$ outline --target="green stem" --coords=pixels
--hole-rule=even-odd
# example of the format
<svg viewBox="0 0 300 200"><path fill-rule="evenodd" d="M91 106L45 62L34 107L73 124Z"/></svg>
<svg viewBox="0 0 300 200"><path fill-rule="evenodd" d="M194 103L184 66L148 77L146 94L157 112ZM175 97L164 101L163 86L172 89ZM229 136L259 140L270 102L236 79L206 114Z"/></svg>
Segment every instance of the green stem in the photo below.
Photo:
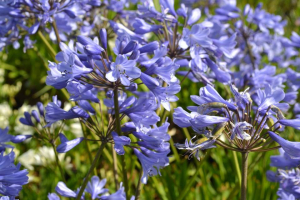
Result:
<svg viewBox="0 0 300 200"><path fill-rule="evenodd" d="M115 120L116 130L119 136L120 135L121 137L121 123L119 113L118 96L118 88L117 86L114 90L114 98L115 116ZM123 177L124 187L125 187L126 199L129 199L128 192L129 191L128 184L127 173L125 160L124 156L121 156L121 161Z"/></svg>
<svg viewBox="0 0 300 200"><path fill-rule="evenodd" d="M51 144L53 148L55 155L55 157L56 163L60 171L61 176L62 180L66 183L65 176L64 178L64 173L59 161L58 152L57 154L56 148L54 142L51 142Z"/></svg>
<svg viewBox="0 0 300 200"><path fill-rule="evenodd" d="M50 52L51 56L55 61L56 59L55 58L56 52L55 51L47 40L41 32L42 31L38 31L38 35L46 46Z"/></svg>
<svg viewBox="0 0 300 200"><path fill-rule="evenodd" d="M236 151L232 151L234 159L234 162L238 178L239 182L239 184L240 186L242 182L241 177L241 173L238 160Z"/></svg>
<svg viewBox="0 0 300 200"><path fill-rule="evenodd" d="M90 162L91 165L93 161L91 151L90 145L88 141L88 140L85 139L84 142L85 140L85 144L87 148L87 151ZM87 137L86 131L87 131L85 126L84 126L83 122L80 121L81 127L83 132L84 138L88 138ZM94 175L97 175L97 171L94 167Z"/></svg>
<svg viewBox="0 0 300 200"><path fill-rule="evenodd" d="M200 174L203 169L201 165L202 165L209 155L210 153L210 151L208 151L206 156L200 160L199 164L198 165L198 169L197 167L196 171L192 177L190 177L188 182L185 186L185 188L180 191L180 194L178 198L177 199L177 200L181 200L185 199L186 195L190 192L192 187L195 183L197 179L199 174Z"/></svg>
<svg viewBox="0 0 300 200"><path fill-rule="evenodd" d="M139 200L140 198L140 193L142 188L141 179L143 174L143 170L141 170L138 182L137 187L135 194L135 200Z"/></svg>
<svg viewBox="0 0 300 200"><path fill-rule="evenodd" d="M55 33L58 44L59 45L61 41L60 38L58 30L55 19L53 16L53 22L52 23Z"/></svg>
<svg viewBox="0 0 300 200"><path fill-rule="evenodd" d="M241 193L241 200L246 200L247 198L247 182L248 166L248 157L249 153L247 152L242 152L242 176Z"/></svg>
<svg viewBox="0 0 300 200"><path fill-rule="evenodd" d="M117 162L117 158L116 151L114 149L114 144L112 144L112 148L113 160L113 172L114 176L115 188L117 192L119 186L118 181L118 175Z"/></svg>
<svg viewBox="0 0 300 200"><path fill-rule="evenodd" d="M96 166L102 154L104 148L106 144L106 142L102 142L100 147L97 152L95 159L94 159L92 164L85 178L78 194L76 198L76 200L80 200L83 193L86 187L89 180L89 177L92 172Z"/></svg>

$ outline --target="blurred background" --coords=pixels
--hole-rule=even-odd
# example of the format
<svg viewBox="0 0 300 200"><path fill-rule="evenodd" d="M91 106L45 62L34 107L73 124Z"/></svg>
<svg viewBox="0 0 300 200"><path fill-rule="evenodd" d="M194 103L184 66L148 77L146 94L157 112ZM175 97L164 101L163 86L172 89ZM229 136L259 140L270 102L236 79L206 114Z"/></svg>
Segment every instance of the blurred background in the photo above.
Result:
<svg viewBox="0 0 300 200"><path fill-rule="evenodd" d="M161 170L161 175L150 178L147 184L142 187L141 199L168 199L172 200L195 199L239 199L239 187L232 153L221 148L214 149L207 151L205 156L200 162L195 159L188 160L178 151L172 145L171 161L169 166ZM63 93L45 84L49 59L51 61L51 56L38 37L36 37L36 46L24 53L22 47L17 50L10 47L0 53L0 129L9 126L11 134L32 134L35 130L23 125L18 121L24 112L34 109L34 105L39 101L45 104L50 101L53 95L58 95L65 108L70 107L66 98ZM20 163L29 170L30 183L25 185L20 195L20 199L46 199L48 193L53 192L60 176L56 167L53 150L38 141L31 141L16 145L16 152ZM277 199L278 183L267 182L265 171L272 169L269 165L270 161L270 155L278 154L278 150L265 153L258 153L250 156L248 189L249 199ZM265 10L273 14L279 15L288 22L285 31L285 36L290 37L292 30L300 34L300 1L294 0L264 0L260 1L254 0L237 0L238 8L243 8L248 2L253 8L261 1ZM67 185L73 189L77 188L88 170L90 163L85 152L85 145L81 144L66 154L59 154L67 174ZM191 95L197 95L202 84L185 81L179 94L179 101L173 104L173 108L179 106L184 108L193 104L189 97ZM99 165L103 166L98 173L107 179L106 187L115 192L111 167L112 159L111 150L109 146L106 150ZM125 154L126 162L128 166L130 186L130 196L134 194L139 175L138 171L140 167L136 157ZM180 129L172 123L171 113L167 113L171 124L169 132L172 137L171 143L184 142L185 138L190 138L189 129ZM79 121L74 120L67 123L64 133L70 137L81 136L82 130ZM293 129L287 129L286 138L300 141L299 133L295 133ZM226 97L227 93L217 85L222 96ZM97 144L91 144L91 150L98 148ZM58 52L58 46L53 44L53 45Z"/></svg>

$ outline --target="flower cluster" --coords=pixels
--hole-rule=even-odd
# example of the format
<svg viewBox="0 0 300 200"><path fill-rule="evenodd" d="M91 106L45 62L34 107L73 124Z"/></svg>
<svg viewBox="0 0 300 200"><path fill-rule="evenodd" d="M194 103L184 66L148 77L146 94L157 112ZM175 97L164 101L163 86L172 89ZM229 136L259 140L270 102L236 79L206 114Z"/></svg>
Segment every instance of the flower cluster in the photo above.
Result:
<svg viewBox="0 0 300 200"><path fill-rule="evenodd" d="M299 169L297 168L300 164L300 159L298 158L294 158L292 157L288 154L281 148L280 150L279 148L280 155L271 157L271 164L269 164L273 167L277 167L277 173L276 173L272 171L267 171L267 177L269 181L274 182L279 182L280 184L277 194L280 198L281 199L296 199L300 198L299 188L300 186L299 182L300 174Z"/></svg>
<svg viewBox="0 0 300 200"><path fill-rule="evenodd" d="M89 193L92 199L129 199L125 155L135 155L140 162L142 173L140 181L146 185L149 176L160 175L160 169L169 165L170 144L169 125L167 113L173 111L173 122L181 128L190 127L196 134L190 141L186 140L184 144L174 144L179 149L186 150L190 158L194 155L200 161L201 151L219 146L241 153L246 161L248 153L269 151L282 147L281 156L271 157L273 166L284 168L298 166L300 143L285 140L281 136L287 126L300 130L300 104L296 103L300 86L300 74L294 66L299 66L300 36L294 32L290 38L284 37L284 28L287 22L279 16L271 14L262 9L262 3L253 8L247 5L241 10L237 7L235 1L209 1L209 5L214 2L217 6L213 15L207 7L197 6L197 1L181 1L180 5L175 5L175 0L160 0L158 10L153 0L132 1L122 0L64 0L9 0L0 3L0 51L12 44L14 48L20 48L19 40L23 39L24 51L37 45L30 39L38 35L52 55L46 80L46 84L62 91L71 103L72 107L67 110L62 108L62 103L55 95L45 107L41 102L37 104L37 110L25 113L20 122L35 129L36 134L10 136L3 132L1 139L1 155L6 164L14 169L9 172L4 169L3 195L16 196L22 185L26 183L26 171L20 171L18 166L13 165L14 153L4 155L4 150L7 146L4 142L20 143L30 138L37 139L52 146L63 182L57 183L56 193L49 194L48 199L55 200L64 197L85 199L85 193ZM93 160L90 151L91 167L81 185L75 192L67 187L63 168L59 164L58 153L65 153L79 145L82 141L98 143L98 151ZM114 153L121 156L124 187L120 188L115 194L109 195L104 187L106 180L101 181L95 176L88 182L91 173L96 166L104 148L109 143L113 145ZM179 99L177 95L186 79L205 85L200 89L199 96L191 95L191 99L198 106L189 106L187 111L180 107L174 108ZM279 176L272 175L273 179L281 182L280 196L284 199L292 195L296 198L298 170L287 172L279 169ZM66 120L79 119L84 132L83 136L69 140L63 133ZM224 99L215 88L219 86L225 88L230 98ZM48 37L57 43L60 50L57 54L48 41ZM291 106L294 110L294 119L285 119ZM292 192L290 184L296 187ZM13 176L11 180L4 176ZM14 176L20 176L17 180Z"/></svg>
<svg viewBox="0 0 300 200"><path fill-rule="evenodd" d="M186 141L185 145L179 144L175 145L180 149L184 149L191 152L191 156L194 152L199 160L199 151L215 147L215 144L234 151L245 152L243 153L266 151L282 147L289 156L296 157L300 157L299 150L300 146L300 142L291 142L282 138L276 131L283 131L285 126L290 126L299 129L299 118L295 119L285 119L282 109L289 105L285 103L280 103L286 95L282 89L277 89L273 90L270 86L263 90L259 90L251 96L247 91L239 92L233 84L230 88L235 98L228 100L223 99L219 94L212 86L209 85L200 89L200 96L192 95L191 98L198 106L192 106L188 107L191 113L186 112L180 107L175 109L174 116L174 123L181 127L191 127L195 131L197 135L202 135L206 137L205 141L193 143ZM277 143L281 146L269 147L273 142ZM256 113L251 113L253 109Z"/></svg>
<svg viewBox="0 0 300 200"><path fill-rule="evenodd" d="M15 159L15 154L12 149L14 147L5 143L8 142L15 140L13 139L16 139L12 136L8 134L8 128L5 129L0 129L0 146L1 150L0 151L0 183L1 187L0 190L0 194L5 196L7 197L1 197L1 199L4 198L11 199L15 199L16 195L17 197L22 188L22 186L28 183L28 178L27 174L28 174L27 170L20 170L21 165L20 164L14 165ZM5 152L6 147L12 150L7 154Z"/></svg>
<svg viewBox="0 0 300 200"><path fill-rule="evenodd" d="M106 179L100 180L97 176L93 176L87 186L85 190L85 192L89 194L90 198L93 200L97 199L102 200L114 200L112 199L126 200L126 196L124 191L124 187L123 187L121 182L120 187L120 189L116 192L112 194L108 194L108 189L105 189L104 187L106 183ZM58 194L64 197L72 198L76 198L77 194L79 190L74 191L68 188L63 182L59 182L56 187L55 190ZM51 200L60 200L59 196L55 193L51 193L49 194L48 195L48 199ZM85 199L85 194L83 194L81 199ZM135 197L131 198L134 199L134 198Z"/></svg>

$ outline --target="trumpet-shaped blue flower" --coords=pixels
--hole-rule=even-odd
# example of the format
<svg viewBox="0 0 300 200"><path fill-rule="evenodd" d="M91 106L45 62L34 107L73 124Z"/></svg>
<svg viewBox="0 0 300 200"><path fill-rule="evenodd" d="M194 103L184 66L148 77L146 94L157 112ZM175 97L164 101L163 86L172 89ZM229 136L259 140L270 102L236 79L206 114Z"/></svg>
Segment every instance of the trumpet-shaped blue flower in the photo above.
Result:
<svg viewBox="0 0 300 200"><path fill-rule="evenodd" d="M142 181L142 183L146 184L148 179L148 176L153 176L159 174L160 176L160 168L162 168L168 165L169 164L164 162L166 161L160 159L152 158L145 156L143 153L136 149L134 149L134 152L135 154L138 158L141 163L143 170L143 174L141 179Z"/></svg>
<svg viewBox="0 0 300 200"><path fill-rule="evenodd" d="M129 138L125 136L117 136L119 135L115 132L112 132L112 136L114 141L114 148L117 154L122 155L124 155L125 154L124 145L130 145L131 141L130 138Z"/></svg>
<svg viewBox="0 0 300 200"><path fill-rule="evenodd" d="M81 108L77 106L76 106L72 108L68 111L66 111L61 108L54 102L50 102L46 107L45 109L46 111L45 119L48 124L45 126L49 126L54 123L58 121L66 119L83 118L89 118L89 115Z"/></svg>
<svg viewBox="0 0 300 200"><path fill-rule="evenodd" d="M300 158L300 142L291 142L284 139L275 133L271 131L268 132L268 133L271 138L280 145L287 154L293 158Z"/></svg>
<svg viewBox="0 0 300 200"><path fill-rule="evenodd" d="M85 67L81 62L77 56L71 53L69 55L63 52L56 58L62 63L57 64L53 62L50 62L49 65L50 71L47 72L48 74L46 81L46 84L54 87L57 89L61 89L67 86L68 81L72 80L74 78L91 72L93 70L92 69Z"/></svg>
<svg viewBox="0 0 300 200"><path fill-rule="evenodd" d="M294 128L298 130L300 130L300 118L295 118L297 119L281 119L280 118L279 123L285 126L289 126Z"/></svg>
<svg viewBox="0 0 300 200"><path fill-rule="evenodd" d="M198 143L193 143L192 140L197 136L194 136L189 142L186 138L185 144L180 144L176 143L175 146L179 149L183 149L188 151L189 154L190 152L189 159L191 158L194 153L195 155L195 156L200 162L200 155L199 155L201 150L205 150L208 149L217 147L215 145L214 147L215 139L209 139L201 143L197 144Z"/></svg>
<svg viewBox="0 0 300 200"><path fill-rule="evenodd" d="M64 134L60 133L59 135L61 142L61 144L57 146L57 148L56 149L58 153L65 153L69 151L82 142L84 138L82 138L82 137L71 140L68 140L65 136Z"/></svg>
<svg viewBox="0 0 300 200"><path fill-rule="evenodd" d="M133 60L129 60L123 55L118 55L115 62L111 64L111 71L110 71L106 74L106 78L110 81L112 82L116 82L119 78L123 85L128 86L130 85L130 81L129 78L136 79L134 78L139 78L140 74L141 74L141 70L135 66L136 64L137 63Z"/></svg>
<svg viewBox="0 0 300 200"><path fill-rule="evenodd" d="M22 188L22 185L24 185L28 183L28 178L27 174L28 174L27 170L20 170L20 164L16 165L14 163L15 154L12 150L9 154L5 155L3 151L0 155L0 184L1 182L0 194L12 197L18 196L19 193Z"/></svg>
<svg viewBox="0 0 300 200"><path fill-rule="evenodd" d="M212 102L219 102L227 105L230 110L235 110L238 108L234 104L223 99L220 95L212 86L208 85L205 87L201 88L199 92L199 96L193 95L191 95L191 97L192 101L199 105Z"/></svg>
<svg viewBox="0 0 300 200"><path fill-rule="evenodd" d="M271 160L270 166L279 168L283 169L290 168L294 168L299 166L300 164L300 159L291 158L282 148L279 149L280 155L271 156L270 158Z"/></svg>
<svg viewBox="0 0 300 200"><path fill-rule="evenodd" d="M106 183L106 179L104 179L100 180L99 177L95 176L94 175L91 179L90 183L89 181L85 190L85 191L91 194L91 198L94 199L99 198L99 194L107 193L108 191L108 189L104 189L103 187L104 187Z"/></svg>
<svg viewBox="0 0 300 200"><path fill-rule="evenodd" d="M212 45L212 41L211 40L208 36L210 32L209 29L205 28L200 24L196 24L190 30L186 28L184 28L183 32L183 36L181 40L179 42L179 46L184 49L188 49L187 48L197 44L203 47L209 47Z"/></svg>

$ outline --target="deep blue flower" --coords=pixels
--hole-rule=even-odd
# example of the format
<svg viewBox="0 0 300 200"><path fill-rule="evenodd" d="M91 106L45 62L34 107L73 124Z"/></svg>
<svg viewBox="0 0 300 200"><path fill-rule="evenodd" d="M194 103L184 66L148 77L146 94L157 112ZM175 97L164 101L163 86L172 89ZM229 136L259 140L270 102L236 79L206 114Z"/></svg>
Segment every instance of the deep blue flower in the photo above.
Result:
<svg viewBox="0 0 300 200"><path fill-rule="evenodd" d="M135 154L138 158L141 163L143 170L143 174L141 179L142 181L142 183L146 184L148 179L148 176L154 176L158 174L160 175L160 168L162 168L168 165L168 163L165 163L164 160L154 159L156 158L151 158L146 156L138 150L136 149L134 149L134 152Z"/></svg>
<svg viewBox="0 0 300 200"><path fill-rule="evenodd" d="M126 195L124 191L124 186L123 188L122 183L120 183L120 186L118 191L110 195L104 195L100 197L100 200L126 200Z"/></svg>
<svg viewBox="0 0 300 200"><path fill-rule="evenodd" d="M179 149L183 149L188 151L189 154L190 152L189 159L191 158L194 153L195 155L195 156L200 162L200 155L199 155L201 150L207 150L205 149L215 148L216 146L214 145L215 141L215 139L210 139L198 144L199 143L193 143L192 140L197 136L194 136L189 142L186 138L185 144L180 144L176 143L175 146Z"/></svg>
<svg viewBox="0 0 300 200"><path fill-rule="evenodd" d="M5 129L1 129L0 127L0 152L1 152L7 147L12 148L14 148L10 145L4 143L11 141L12 136L9 133L8 135L8 130L9 130L7 126Z"/></svg>
<svg viewBox="0 0 300 200"><path fill-rule="evenodd" d="M200 24L196 24L190 30L186 28L183 29L183 36L181 40L179 42L179 46L184 49L188 49L187 48L197 44L203 47L209 47L212 45L212 41L210 40L208 36L210 32L209 29L205 28Z"/></svg>
<svg viewBox="0 0 300 200"><path fill-rule="evenodd" d="M136 79L134 78L139 78L141 71L138 67L134 66L136 65L136 62L133 60L128 60L126 56L124 55L118 55L115 62L111 64L111 71L110 71L106 74L106 78L110 81L112 82L116 82L119 78L123 85L128 86L130 85L130 81L129 78Z"/></svg>
<svg viewBox="0 0 300 200"><path fill-rule="evenodd" d="M199 96L193 95L191 95L191 97L192 101L199 105L212 102L218 102L226 104L230 110L236 110L237 108L234 104L223 99L219 94L212 86L208 85L205 87L201 88L199 92Z"/></svg>
<svg viewBox="0 0 300 200"><path fill-rule="evenodd" d="M247 133L243 131L248 130L250 130L252 126L252 125L244 121L245 122L239 122L234 125L231 137L231 141L232 140L237 136L238 139L243 140L250 140L251 138L251 136Z"/></svg>
<svg viewBox="0 0 300 200"><path fill-rule="evenodd" d="M31 116L29 112L24 112L24 114L25 118L20 118L19 120L22 124L30 126L34 126L33 122L32 121Z"/></svg>
<svg viewBox="0 0 300 200"><path fill-rule="evenodd" d="M112 136L114 141L114 148L117 154L122 155L124 155L125 154L124 145L130 145L131 140L130 139L129 137L123 136L117 136L119 135L115 132L112 132Z"/></svg>
<svg viewBox="0 0 300 200"><path fill-rule="evenodd" d="M22 188L22 185L24 185L28 183L28 178L27 174L28 174L27 170L20 170L20 164L16 165L14 164L15 160L14 162L15 155L13 151L6 155L5 156L3 151L0 155L0 184L1 182L0 194L12 197L18 196L19 193Z"/></svg>
<svg viewBox="0 0 300 200"><path fill-rule="evenodd" d="M94 175L91 179L90 183L89 181L85 190L85 191L91 194L91 198L94 199L99 198L99 194L106 193L108 192L108 189L104 189L103 187L104 187L106 183L106 179L103 179L100 181L99 177L95 176Z"/></svg>
<svg viewBox="0 0 300 200"><path fill-rule="evenodd" d="M45 111L46 109L46 114L45 119L48 124L45 126L49 126L54 123L58 121L66 119L83 118L89 118L89 115L81 108L77 106L76 106L72 108L68 111L66 111L61 108L55 102L51 102L46 106Z"/></svg>
<svg viewBox="0 0 300 200"><path fill-rule="evenodd" d="M32 135L17 135L15 136L11 136L11 142L16 143L20 143L32 137Z"/></svg>
<svg viewBox="0 0 300 200"><path fill-rule="evenodd" d="M57 150L58 153L65 153L69 151L82 142L84 138L82 137L71 140L68 140L65 136L64 134L60 133L59 135L61 142L61 144L57 146L56 150Z"/></svg>
<svg viewBox="0 0 300 200"><path fill-rule="evenodd" d="M60 200L59 196L57 194L53 193L49 193L47 197L48 197L48 200Z"/></svg>
<svg viewBox="0 0 300 200"><path fill-rule="evenodd" d="M300 118L296 118L298 119L281 119L280 118L279 123L285 126L290 126L298 130L300 130Z"/></svg>
<svg viewBox="0 0 300 200"><path fill-rule="evenodd" d="M279 102L283 100L285 96L285 95L284 91L280 88L273 89L269 86L264 88L266 89L264 90L258 90L257 93L257 98L255 100L258 106L259 105L258 109L259 111L263 111L267 109L269 106L273 105L278 106Z"/></svg>
<svg viewBox="0 0 300 200"><path fill-rule="evenodd" d="M287 154L292 158L300 158L300 142L291 142L282 138L278 135L275 133L271 131L268 132L268 133L271 138L280 145Z"/></svg>
<svg viewBox="0 0 300 200"><path fill-rule="evenodd" d="M46 84L54 87L57 89L61 89L65 87L66 87L67 83L75 77L81 76L81 75L89 73L93 70L92 69L85 67L81 62L77 56L72 53L71 54L67 54L63 52L57 55L60 55L56 57L61 63L57 64L53 62L50 62L49 65L50 71L47 72L48 74L46 81Z"/></svg>
<svg viewBox="0 0 300 200"><path fill-rule="evenodd" d="M270 166L284 169L288 168L292 168L297 167L300 165L300 159L291 158L282 148L279 149L280 155L272 156L270 157L271 161Z"/></svg>
<svg viewBox="0 0 300 200"><path fill-rule="evenodd" d="M70 81L67 85L66 89L67 89L70 95L70 100L74 101L83 100L89 100L94 102L97 103L99 102L99 98L98 100L97 96L93 90L93 86L88 84L86 85L84 85L76 81Z"/></svg>
<svg viewBox="0 0 300 200"><path fill-rule="evenodd" d="M56 185L55 191L60 195L64 197L75 198L76 198L77 194L66 186L65 183L61 182L58 182L57 187Z"/></svg>
<svg viewBox="0 0 300 200"><path fill-rule="evenodd" d="M143 34L151 32L155 32L162 28L162 26L160 25L151 25L145 22L145 20L138 18L137 18L133 24L133 28L135 29L134 31L139 34Z"/></svg>

